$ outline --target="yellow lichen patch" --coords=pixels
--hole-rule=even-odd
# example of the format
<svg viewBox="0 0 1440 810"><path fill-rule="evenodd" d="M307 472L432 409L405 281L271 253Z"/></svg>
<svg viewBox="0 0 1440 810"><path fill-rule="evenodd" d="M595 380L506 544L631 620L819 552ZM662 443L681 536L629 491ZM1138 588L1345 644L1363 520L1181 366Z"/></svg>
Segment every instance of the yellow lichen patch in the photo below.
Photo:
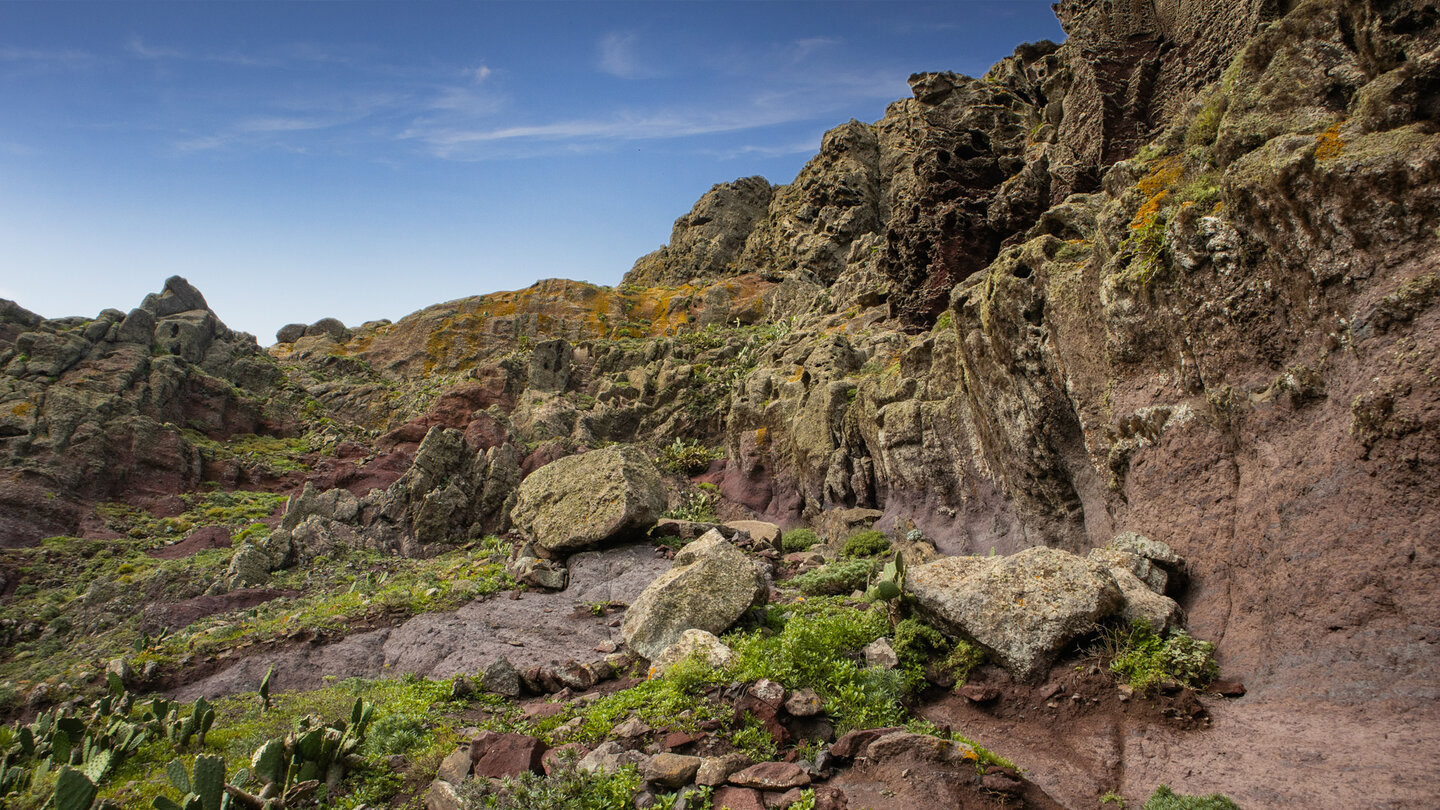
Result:
<svg viewBox="0 0 1440 810"><path fill-rule="evenodd" d="M764 446L768 444L768 429L765 427L756 428L755 435L755 441L757 446Z"/></svg>
<svg viewBox="0 0 1440 810"><path fill-rule="evenodd" d="M1140 231L1153 226L1160 212L1163 208L1170 195L1170 191L1166 189L1147 199L1136 212L1129 225L1131 231Z"/></svg>
<svg viewBox="0 0 1440 810"><path fill-rule="evenodd" d="M1314 155L1316 161L1324 161L1333 159L1340 156L1344 151L1346 143L1339 135L1342 122L1336 122L1320 134L1317 139L1317 144Z"/></svg>
<svg viewBox="0 0 1440 810"><path fill-rule="evenodd" d="M34 405L30 402L22 402L10 408L10 414L19 417L23 417L34 411Z"/></svg>
<svg viewBox="0 0 1440 810"><path fill-rule="evenodd" d="M1156 161L1151 171L1136 184L1137 190L1148 199L1152 198L1173 187L1184 177L1185 169L1178 157L1170 156Z"/></svg>

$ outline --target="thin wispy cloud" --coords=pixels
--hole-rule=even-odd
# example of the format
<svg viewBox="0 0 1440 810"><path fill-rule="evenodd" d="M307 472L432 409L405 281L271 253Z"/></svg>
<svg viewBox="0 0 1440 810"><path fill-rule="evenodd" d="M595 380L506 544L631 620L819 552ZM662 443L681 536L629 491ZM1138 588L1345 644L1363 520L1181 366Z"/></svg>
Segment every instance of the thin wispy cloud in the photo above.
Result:
<svg viewBox="0 0 1440 810"><path fill-rule="evenodd" d="M791 59L795 62L803 61L816 53L841 44L842 40L832 37L813 37L797 40L792 45Z"/></svg>
<svg viewBox="0 0 1440 810"><path fill-rule="evenodd" d="M473 78L476 83L482 83L491 77L493 72L491 68L486 65L482 64L470 72Z"/></svg>
<svg viewBox="0 0 1440 810"><path fill-rule="evenodd" d="M632 33L610 33L601 38L598 44L598 66L601 71L619 78L632 79L645 77L649 73L643 65L638 53L638 34Z"/></svg>
<svg viewBox="0 0 1440 810"><path fill-rule="evenodd" d="M100 61L96 55L82 50L72 49L53 49L0 46L0 69L4 69L6 74L12 76L59 71L83 69L96 64Z"/></svg>
<svg viewBox="0 0 1440 810"><path fill-rule="evenodd" d="M141 59L152 60L179 59L185 58L185 54L177 49L153 46L146 43L138 36L133 36L126 41L125 50L130 54Z"/></svg>

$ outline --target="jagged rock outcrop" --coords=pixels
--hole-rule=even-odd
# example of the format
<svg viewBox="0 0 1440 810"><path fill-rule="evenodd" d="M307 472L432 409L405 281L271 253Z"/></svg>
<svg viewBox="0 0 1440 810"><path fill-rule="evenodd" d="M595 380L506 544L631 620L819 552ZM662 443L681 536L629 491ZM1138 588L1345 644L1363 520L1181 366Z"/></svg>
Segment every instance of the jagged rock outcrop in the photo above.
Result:
<svg viewBox="0 0 1440 810"><path fill-rule="evenodd" d="M774 189L764 177L750 177L714 186L696 202L690 213L675 220L669 244L639 259L627 276L628 283L653 287L682 285L696 278L710 279L740 274L739 255L749 233L768 209Z"/></svg>
<svg viewBox="0 0 1440 810"><path fill-rule="evenodd" d="M283 429L266 418L264 405L280 381L280 372L249 335L230 331L208 308L202 295L181 277L171 277L160 293L152 294L128 314L109 308L94 318L42 319L6 301L0 311L0 462L15 473L0 478L0 542L15 545L75 529L80 516L74 505L80 500L139 494L174 493L198 484L202 459L182 433L182 427L220 436Z"/></svg>

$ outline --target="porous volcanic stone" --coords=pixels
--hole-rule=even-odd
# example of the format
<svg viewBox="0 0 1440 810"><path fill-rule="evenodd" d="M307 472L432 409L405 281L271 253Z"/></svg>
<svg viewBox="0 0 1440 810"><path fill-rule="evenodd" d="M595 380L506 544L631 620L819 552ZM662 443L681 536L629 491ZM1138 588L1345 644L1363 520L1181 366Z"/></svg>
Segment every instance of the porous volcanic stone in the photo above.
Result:
<svg viewBox="0 0 1440 810"><path fill-rule="evenodd" d="M766 601L769 595L763 577L750 559L716 532L712 532L684 547L675 557L673 567L652 582L629 607L621 627L623 636L632 650L649 659L657 659L667 647L679 641L685 630L694 628L717 634L726 630L749 609Z"/></svg>
<svg viewBox="0 0 1440 810"><path fill-rule="evenodd" d="M904 586L915 597L917 609L928 621L953 633L973 639L1020 680L1032 680L1042 675L1059 652L1068 642L1094 629L1099 621L1118 612L1123 604L1122 593L1106 566L1058 549L1037 546L1003 558L948 557L910 569Z"/></svg>
<svg viewBox="0 0 1440 810"><path fill-rule="evenodd" d="M589 548L626 533L645 529L654 524L665 507L663 483L653 463L639 447L624 445L561 458L538 469L521 483L511 517L517 529L535 540L540 548L553 555L564 555Z"/></svg>

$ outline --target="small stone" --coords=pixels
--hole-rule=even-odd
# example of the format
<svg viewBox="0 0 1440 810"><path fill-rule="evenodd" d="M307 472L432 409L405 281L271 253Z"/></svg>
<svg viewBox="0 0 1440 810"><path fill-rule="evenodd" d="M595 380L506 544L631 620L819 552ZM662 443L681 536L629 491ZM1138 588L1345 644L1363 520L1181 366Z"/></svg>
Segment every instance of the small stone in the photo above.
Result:
<svg viewBox="0 0 1440 810"><path fill-rule="evenodd" d="M862 649L867 667L877 667L888 670L899 666L898 658L887 638L879 638Z"/></svg>
<svg viewBox="0 0 1440 810"><path fill-rule="evenodd" d="M652 728L634 716L615 726L612 730L611 735L616 738L637 738L650 732Z"/></svg>
<svg viewBox="0 0 1440 810"><path fill-rule="evenodd" d="M795 763L779 762L763 762L731 774L728 780L730 784L739 786L771 791L781 791L809 785L811 781L810 777L801 766Z"/></svg>
<svg viewBox="0 0 1440 810"><path fill-rule="evenodd" d="M489 692L512 698L519 697L521 693L521 679L520 674L514 667L508 659L502 656L487 667L482 675L480 683L481 687Z"/></svg>
<svg viewBox="0 0 1440 810"><path fill-rule="evenodd" d="M813 689L805 688L796 691L790 695L784 704L786 711L796 717L809 717L819 714L822 710L823 704L818 694Z"/></svg>
<svg viewBox="0 0 1440 810"><path fill-rule="evenodd" d="M994 793L1010 796L1017 796L1023 793L1023 783L1015 776L1002 770L998 770L984 774L981 780L982 789Z"/></svg>
<svg viewBox="0 0 1440 810"><path fill-rule="evenodd" d="M887 727L883 728L853 730L842 735L830 749L832 756L843 762L847 762L853 759L866 749L874 741L888 734L898 731L903 731L903 727Z"/></svg>
<svg viewBox="0 0 1440 810"><path fill-rule="evenodd" d="M437 772L437 779L454 785L458 785L471 774L473 766L469 748L461 746L444 758Z"/></svg>
<svg viewBox="0 0 1440 810"><path fill-rule="evenodd" d="M766 810L761 794L757 791L751 789L736 787L723 787L715 792L712 797L712 806L718 810Z"/></svg>
<svg viewBox="0 0 1440 810"><path fill-rule="evenodd" d="M594 647L595 652L604 653L613 653L617 651L618 645L612 640L607 639L597 644L595 648Z"/></svg>
<svg viewBox="0 0 1440 810"><path fill-rule="evenodd" d="M465 805L454 786L442 780L435 780L426 794L425 803L426 810L463 810Z"/></svg>
<svg viewBox="0 0 1440 810"><path fill-rule="evenodd" d="M747 755L737 752L715 757L703 757L695 778L696 784L702 786L717 786L725 783L731 774L750 765L751 761Z"/></svg>
<svg viewBox="0 0 1440 810"><path fill-rule="evenodd" d="M1001 696L999 690L992 686L979 684L967 684L956 689L957 693L973 703L986 703L996 700Z"/></svg>
<svg viewBox="0 0 1440 810"><path fill-rule="evenodd" d="M616 773L626 764L638 764L646 758L643 753L625 750L619 743L612 740L600 745L580 759L576 766L577 771L591 774Z"/></svg>
<svg viewBox="0 0 1440 810"><path fill-rule="evenodd" d="M520 734L508 733L479 737L472 743L470 752L474 765L473 771L476 776L493 778L516 777L526 772L542 773L541 760L547 746L538 739Z"/></svg>
<svg viewBox="0 0 1440 810"><path fill-rule="evenodd" d="M648 782L665 787L677 788L689 783L693 780L701 764L701 758L670 753L661 753L653 756L641 765L640 774Z"/></svg>
<svg viewBox="0 0 1440 810"><path fill-rule="evenodd" d="M1215 680L1210 685L1206 691L1226 697L1231 697L1235 698L1242 697L1246 694L1246 689L1242 682L1227 680Z"/></svg>
<svg viewBox="0 0 1440 810"><path fill-rule="evenodd" d="M457 700L466 698L473 694L474 690L474 686L468 678L461 676L455 678L452 684L452 698Z"/></svg>

